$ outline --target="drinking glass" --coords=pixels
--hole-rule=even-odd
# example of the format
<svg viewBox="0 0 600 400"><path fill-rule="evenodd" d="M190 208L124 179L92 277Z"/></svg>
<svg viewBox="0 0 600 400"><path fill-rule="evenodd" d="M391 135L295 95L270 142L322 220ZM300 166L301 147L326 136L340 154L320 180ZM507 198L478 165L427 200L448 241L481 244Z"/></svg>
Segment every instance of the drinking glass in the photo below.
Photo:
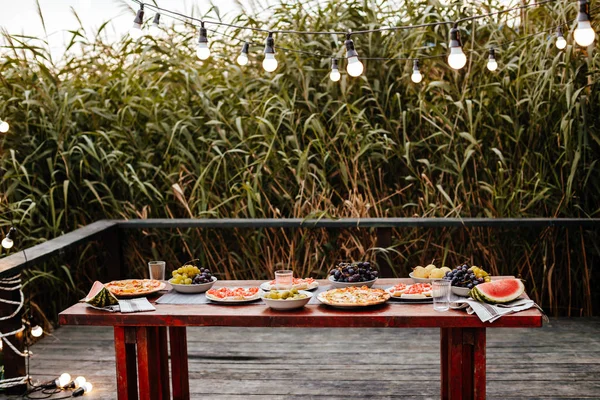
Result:
<svg viewBox="0 0 600 400"><path fill-rule="evenodd" d="M275 285L277 289L284 290L288 290L292 288L293 282L293 270L279 270L275 272Z"/></svg>
<svg viewBox="0 0 600 400"><path fill-rule="evenodd" d="M153 279L163 281L165 280L165 267L166 263L163 261L150 261L149 263L148 261L150 279Z"/></svg>
<svg viewBox="0 0 600 400"><path fill-rule="evenodd" d="M449 300L451 288L451 281L441 279L443 280L436 280L432 282L432 290L433 304L434 310L439 311L445 311L449 310Z"/></svg>

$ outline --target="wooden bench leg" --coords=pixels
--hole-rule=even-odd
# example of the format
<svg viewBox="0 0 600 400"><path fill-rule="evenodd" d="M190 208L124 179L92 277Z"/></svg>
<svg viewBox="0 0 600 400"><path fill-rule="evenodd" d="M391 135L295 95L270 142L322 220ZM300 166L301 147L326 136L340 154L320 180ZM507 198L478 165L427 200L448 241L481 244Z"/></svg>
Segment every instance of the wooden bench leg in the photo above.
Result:
<svg viewBox="0 0 600 400"><path fill-rule="evenodd" d="M441 396L443 400L469 399L481 400L485 399L486 377L486 335L485 328L441 328Z"/></svg>
<svg viewBox="0 0 600 400"><path fill-rule="evenodd" d="M190 398L189 385L188 364L186 327L169 327L169 333L171 356L172 379L173 399L176 400L184 400Z"/></svg>
<svg viewBox="0 0 600 400"><path fill-rule="evenodd" d="M162 393L159 389L159 370L160 366L158 362L158 355L156 349L158 348L157 341L157 329L154 327L142 327L136 327L137 345L137 353L138 357L137 361L138 371L138 382L140 399L162 399Z"/></svg>
<svg viewBox="0 0 600 400"><path fill-rule="evenodd" d="M114 332L116 365L117 387L118 400L132 400L138 398L137 391L136 352L136 345L135 328L119 326L114 326Z"/></svg>

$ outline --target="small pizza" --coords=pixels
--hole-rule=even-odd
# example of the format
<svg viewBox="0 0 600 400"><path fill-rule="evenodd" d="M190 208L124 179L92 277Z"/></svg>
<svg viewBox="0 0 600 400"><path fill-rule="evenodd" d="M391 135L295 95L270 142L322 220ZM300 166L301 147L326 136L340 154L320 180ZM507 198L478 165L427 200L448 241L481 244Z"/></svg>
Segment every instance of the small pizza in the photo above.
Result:
<svg viewBox="0 0 600 400"><path fill-rule="evenodd" d="M140 296L149 294L163 289L165 286L164 282L158 280L148 279L132 279L128 280L112 281L104 286L115 296Z"/></svg>
<svg viewBox="0 0 600 400"><path fill-rule="evenodd" d="M401 295L402 298L427 298L432 296L432 285L428 283L418 283L409 286Z"/></svg>
<svg viewBox="0 0 600 400"><path fill-rule="evenodd" d="M220 301L240 301L256 299L259 297L259 293L260 289L258 287L244 288L239 287L235 288L222 287L220 288L215 288L211 289L206 292L206 297L211 300Z"/></svg>
<svg viewBox="0 0 600 400"><path fill-rule="evenodd" d="M401 295L411 286L403 283L400 283L386 290L386 291L392 295L394 297L401 297Z"/></svg>
<svg viewBox="0 0 600 400"><path fill-rule="evenodd" d="M292 289L301 290L311 290L317 288L319 285L315 279L311 278L293 278L292 285ZM269 291L273 289L277 289L275 280L274 280L261 284L261 289Z"/></svg>
<svg viewBox="0 0 600 400"><path fill-rule="evenodd" d="M361 287L349 287L333 289L319 294L318 299L323 303L334 306L366 306L380 304L385 302L392 296L383 289L375 289L365 286Z"/></svg>

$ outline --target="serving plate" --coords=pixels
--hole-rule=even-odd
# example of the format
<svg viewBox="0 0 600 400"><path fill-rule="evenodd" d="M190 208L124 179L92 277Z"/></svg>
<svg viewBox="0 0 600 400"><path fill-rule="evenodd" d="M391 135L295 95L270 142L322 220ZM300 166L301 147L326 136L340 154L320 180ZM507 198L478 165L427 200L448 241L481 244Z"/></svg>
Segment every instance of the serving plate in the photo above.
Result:
<svg viewBox="0 0 600 400"><path fill-rule="evenodd" d="M117 298L129 298L144 297L156 293L165 289L167 284L164 282L160 282L160 285L153 289L142 292L137 293L117 294L113 292L107 287L107 290ZM123 281L147 281L150 279L128 279L126 280L120 280ZM113 281L108 283L116 282L118 281Z"/></svg>
<svg viewBox="0 0 600 400"><path fill-rule="evenodd" d="M205 294L207 299L211 300L210 301L222 304L236 304L252 302L257 300L261 298L263 291L259 289L254 295L241 298L220 298L208 293ZM239 288L229 288L234 290ZM243 289L248 289L247 287Z"/></svg>
<svg viewBox="0 0 600 400"><path fill-rule="evenodd" d="M400 297L393 296L393 290L392 292L393 287L390 287L384 290L391 295L390 299L395 301L407 303L414 303L412 304L419 303L432 303L433 301L433 297L429 296L422 297L418 298L414 298ZM411 285L407 285L407 287L409 286Z"/></svg>
<svg viewBox="0 0 600 400"><path fill-rule="evenodd" d="M469 293L471 289L467 288L459 287L455 286L451 286L451 290L455 295L463 297L469 297Z"/></svg>
<svg viewBox="0 0 600 400"><path fill-rule="evenodd" d="M355 287L359 287L366 286L370 288L374 285L378 278L376 278L373 280L368 281L364 282L341 282L335 281L331 275L328 278L328 279L331 285L335 288Z"/></svg>
<svg viewBox="0 0 600 400"><path fill-rule="evenodd" d="M387 296L384 297L372 302L367 304L351 303L343 304L345 303L333 303L326 299L325 296L329 291L318 294L317 299L322 303L329 306L336 308L345 309L360 308L377 306L386 303L390 299L391 295L386 292Z"/></svg>
<svg viewBox="0 0 600 400"><path fill-rule="evenodd" d="M319 287L319 283L316 281L314 281L310 284L309 284L307 288L300 289L297 285L292 285L292 289L311 291L315 290ZM267 281L269 282L264 282L259 286L261 290L268 291L276 289L274 284L270 283L274 281Z"/></svg>
<svg viewBox="0 0 600 400"><path fill-rule="evenodd" d="M411 272L410 274L409 272L409 277L416 283L431 283L434 281L442 280L444 278L418 278L413 276L413 272Z"/></svg>

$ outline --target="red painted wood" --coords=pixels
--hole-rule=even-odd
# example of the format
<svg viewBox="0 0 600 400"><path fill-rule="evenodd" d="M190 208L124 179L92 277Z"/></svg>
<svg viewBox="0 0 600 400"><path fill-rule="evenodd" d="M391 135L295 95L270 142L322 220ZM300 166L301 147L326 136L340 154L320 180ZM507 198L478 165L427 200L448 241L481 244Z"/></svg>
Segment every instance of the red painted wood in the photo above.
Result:
<svg viewBox="0 0 600 400"><path fill-rule="evenodd" d="M486 328L482 329L473 329L474 333L474 355L473 353L474 361L474 372L473 376L474 382L474 394L473 398L476 400L484 400L486 397Z"/></svg>
<svg viewBox="0 0 600 400"><path fill-rule="evenodd" d="M458 328L449 328L448 342L449 353L448 356L448 367L449 383L448 387L449 399L454 400L461 400L463 395L462 388L462 376L463 372L462 368L463 356L462 352L463 348L462 338L463 334L462 329Z"/></svg>
<svg viewBox="0 0 600 400"><path fill-rule="evenodd" d="M449 357L448 359L449 351L449 328L440 328L440 338L441 378L441 400L449 400L449 380L448 367Z"/></svg>
<svg viewBox="0 0 600 400"><path fill-rule="evenodd" d="M125 327L125 345L126 357L127 379L127 389L130 399L137 399L138 395L137 386L137 365L136 342L136 327Z"/></svg>
<svg viewBox="0 0 600 400"><path fill-rule="evenodd" d="M112 326L116 325L139 326L229 326L252 327L437 327L447 328L519 327L542 327L542 315L536 308L502 317L492 324L482 323L476 315L469 315L463 310L452 310L442 313L433 310L432 306L427 304L399 306L386 304L376 308L344 310L336 309L323 305L310 305L300 310L284 311L273 311L263 304L236 306L221 306L210 304L193 306L185 305L156 305L156 311L152 312L123 314L119 313L108 313L90 308L80 302L59 314L60 324L73 325L97 325ZM262 281L219 281L216 286L258 286ZM411 279L381 279L378 284L389 286L402 281L411 283ZM328 285L327 281L320 280L320 285Z"/></svg>
<svg viewBox="0 0 600 400"><path fill-rule="evenodd" d="M462 399L467 400L473 400L473 380L474 366L473 359L474 329L470 328L462 329L462 384L461 382L462 390Z"/></svg>
<svg viewBox="0 0 600 400"><path fill-rule="evenodd" d="M171 358L173 397L174 400L190 399L189 384L188 363L186 327L170 327L169 331Z"/></svg>
<svg viewBox="0 0 600 400"><path fill-rule="evenodd" d="M114 329L115 355L116 367L117 389L118 400L125 400L134 399L129 396L128 387L128 381L129 381L127 365L127 355L125 339L125 328L121 326L115 326Z"/></svg>
<svg viewBox="0 0 600 400"><path fill-rule="evenodd" d="M157 344L159 345L157 350L159 367L159 374L160 390L164 399L169 399L170 397L169 361L167 331L167 327L156 327L158 336Z"/></svg>
<svg viewBox="0 0 600 400"><path fill-rule="evenodd" d="M159 399L160 397L158 390L156 371L156 361L152 356L154 345L154 340L151 327L137 327L137 344L138 378L139 393L140 399Z"/></svg>

